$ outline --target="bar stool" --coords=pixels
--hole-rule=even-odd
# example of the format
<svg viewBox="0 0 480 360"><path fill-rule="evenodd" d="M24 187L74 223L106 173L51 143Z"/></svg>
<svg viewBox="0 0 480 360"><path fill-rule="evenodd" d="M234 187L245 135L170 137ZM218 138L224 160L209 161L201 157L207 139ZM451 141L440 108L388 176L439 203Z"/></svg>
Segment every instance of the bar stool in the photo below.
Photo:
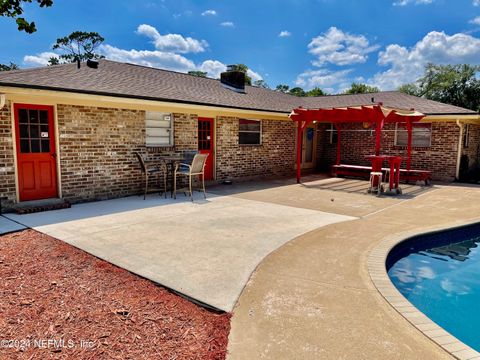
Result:
<svg viewBox="0 0 480 360"><path fill-rule="evenodd" d="M381 172L371 172L370 175L370 185L369 192L372 193L376 192L378 196L379 195L380 195L382 191L382 187L383 173ZM376 181L376 185L375 187L375 183Z"/></svg>

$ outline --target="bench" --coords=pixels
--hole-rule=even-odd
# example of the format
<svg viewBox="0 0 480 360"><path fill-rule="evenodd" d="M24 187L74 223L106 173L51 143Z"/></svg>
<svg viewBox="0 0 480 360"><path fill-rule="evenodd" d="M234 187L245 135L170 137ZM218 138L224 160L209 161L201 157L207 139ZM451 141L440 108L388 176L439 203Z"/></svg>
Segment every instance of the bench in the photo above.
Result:
<svg viewBox="0 0 480 360"><path fill-rule="evenodd" d="M342 176L360 178L367 178L368 180L371 170L371 166L353 165L342 164L338 165L331 165L332 175L337 176ZM424 170L414 170L400 169L400 181L408 183L411 181L423 181L427 186L431 181L431 176L432 172ZM382 171L387 172L391 170L388 168L382 168Z"/></svg>

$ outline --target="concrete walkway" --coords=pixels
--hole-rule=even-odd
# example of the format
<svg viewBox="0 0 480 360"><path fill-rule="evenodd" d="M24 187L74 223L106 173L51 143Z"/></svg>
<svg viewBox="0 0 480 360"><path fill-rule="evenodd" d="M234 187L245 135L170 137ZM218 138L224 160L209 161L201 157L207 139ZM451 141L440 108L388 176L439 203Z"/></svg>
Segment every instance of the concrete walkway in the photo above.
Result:
<svg viewBox="0 0 480 360"><path fill-rule="evenodd" d="M182 196L175 200L152 195L145 202L140 196L78 205L68 209L25 215L7 215L15 220L86 251L96 256L218 309L231 311L252 272L268 254L297 236L323 226L354 219L348 216L239 198L231 196L208 196L208 200L197 200L193 203Z"/></svg>
<svg viewBox="0 0 480 360"><path fill-rule="evenodd" d="M425 192L417 191L416 197L395 199L377 198L325 188L325 181L303 185L240 193L234 196L263 201L270 199L278 204L358 216L358 220L326 226L299 237L285 245L267 257L255 271L235 307L229 343L229 359L448 359L453 358L422 334L393 309L382 297L375 288L369 277L366 260L371 250L387 235L437 225L454 224L458 221L480 219L480 187L456 186L434 187Z"/></svg>
<svg viewBox="0 0 480 360"><path fill-rule="evenodd" d="M22 230L26 228L26 227L3 216L0 216L0 235Z"/></svg>

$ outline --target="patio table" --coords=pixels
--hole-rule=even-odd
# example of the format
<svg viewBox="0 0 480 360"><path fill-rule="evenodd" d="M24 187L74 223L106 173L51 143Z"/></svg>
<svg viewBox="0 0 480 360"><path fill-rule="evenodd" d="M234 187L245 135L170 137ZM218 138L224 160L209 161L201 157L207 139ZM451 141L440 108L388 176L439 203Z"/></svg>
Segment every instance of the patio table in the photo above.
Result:
<svg viewBox="0 0 480 360"><path fill-rule="evenodd" d="M183 155L179 155L174 154L170 155L162 155L158 157L158 161L156 162L162 162L166 164L168 173L167 178L167 190L169 190L171 194L171 197L173 197L174 180L174 170L177 163L181 163L186 161L186 157Z"/></svg>

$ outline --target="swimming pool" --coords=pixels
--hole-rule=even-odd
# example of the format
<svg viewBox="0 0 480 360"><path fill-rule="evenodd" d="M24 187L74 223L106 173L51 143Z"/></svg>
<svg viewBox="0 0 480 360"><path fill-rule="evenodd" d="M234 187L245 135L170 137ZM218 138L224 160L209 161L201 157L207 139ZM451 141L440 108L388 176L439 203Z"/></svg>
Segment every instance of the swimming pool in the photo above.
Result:
<svg viewBox="0 0 480 360"><path fill-rule="evenodd" d="M402 294L406 298L433 321L457 338L474 349L480 352L480 223L470 226L436 233L416 236L395 246L387 257L387 271L392 282Z"/></svg>

